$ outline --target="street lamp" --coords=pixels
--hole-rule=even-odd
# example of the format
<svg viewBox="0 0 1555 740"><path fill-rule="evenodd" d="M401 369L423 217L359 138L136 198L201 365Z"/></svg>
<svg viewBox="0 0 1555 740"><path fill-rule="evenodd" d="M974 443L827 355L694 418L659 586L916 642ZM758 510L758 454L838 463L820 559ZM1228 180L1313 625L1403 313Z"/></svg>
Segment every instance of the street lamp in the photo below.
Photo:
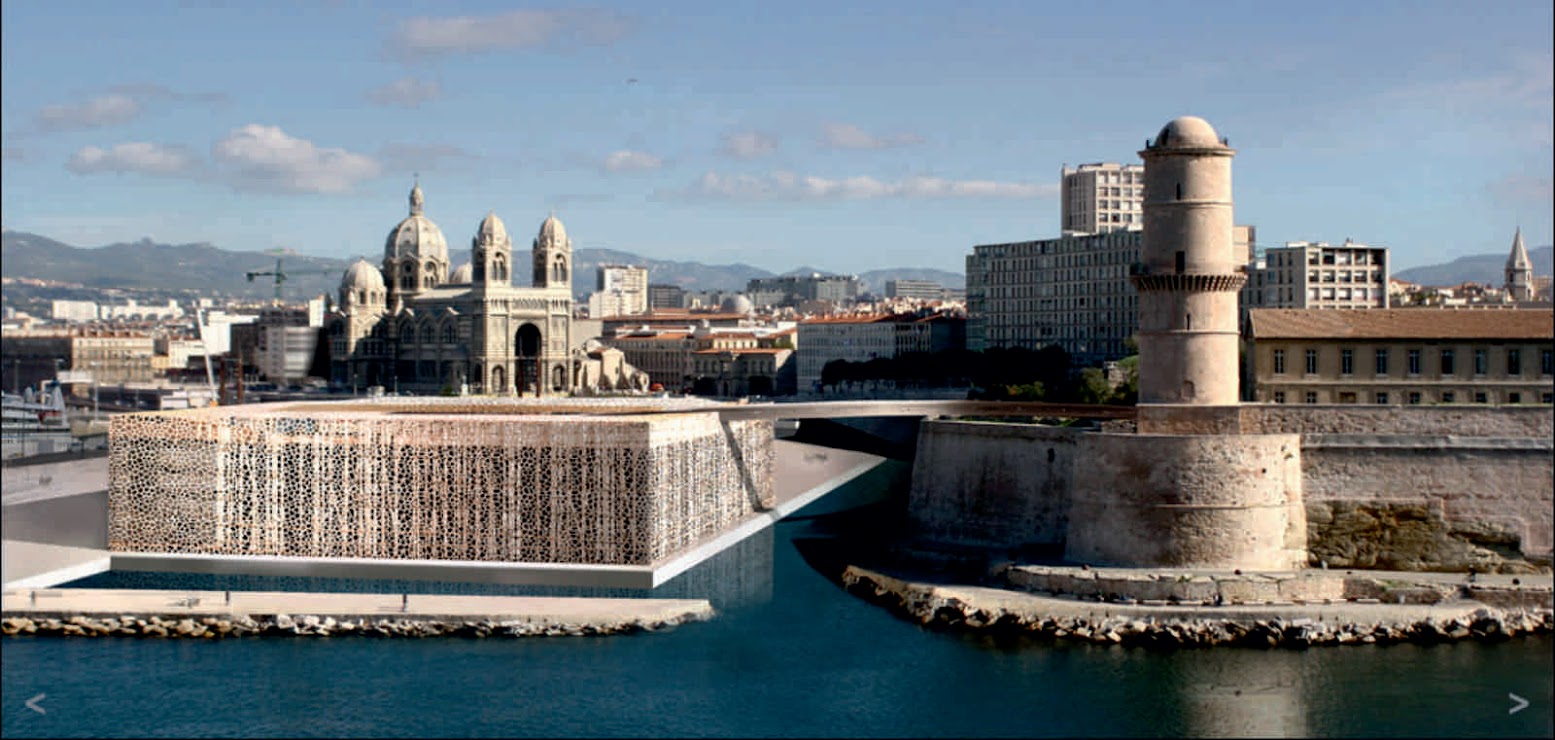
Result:
<svg viewBox="0 0 1555 740"><path fill-rule="evenodd" d="M98 379L96 370L98 366L98 362L93 362L88 365L92 369L93 413L94 422L98 417L99 408L98 395Z"/></svg>

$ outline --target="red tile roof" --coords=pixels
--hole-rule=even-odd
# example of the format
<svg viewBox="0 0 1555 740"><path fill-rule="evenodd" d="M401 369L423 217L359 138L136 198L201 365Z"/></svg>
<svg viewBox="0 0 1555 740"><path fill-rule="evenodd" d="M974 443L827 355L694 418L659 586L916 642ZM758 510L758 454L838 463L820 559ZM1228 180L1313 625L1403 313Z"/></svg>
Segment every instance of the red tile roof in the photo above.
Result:
<svg viewBox="0 0 1555 740"><path fill-rule="evenodd" d="M1250 312L1251 335L1255 339L1414 339L1422 340L1460 339L1552 341L1555 336L1555 311L1539 309L1467 309L1407 308L1403 309L1255 309Z"/></svg>

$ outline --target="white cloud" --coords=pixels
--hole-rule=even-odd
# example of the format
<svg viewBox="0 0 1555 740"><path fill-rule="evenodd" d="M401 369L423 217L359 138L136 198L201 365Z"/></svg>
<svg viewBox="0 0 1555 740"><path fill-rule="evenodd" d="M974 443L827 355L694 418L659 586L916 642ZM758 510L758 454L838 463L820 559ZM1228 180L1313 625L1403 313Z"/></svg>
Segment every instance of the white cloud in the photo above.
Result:
<svg viewBox="0 0 1555 740"><path fill-rule="evenodd" d="M198 160L182 147L145 142L130 142L115 145L108 149L92 146L83 147L72 155L65 165L67 170L77 174L130 173L163 176L176 176L190 174L199 168Z"/></svg>
<svg viewBox="0 0 1555 740"><path fill-rule="evenodd" d="M139 99L126 94L115 93L96 97L81 103L48 105L39 110L35 119L36 127L41 131L48 132L105 127L125 123L140 115L145 108Z"/></svg>
<svg viewBox="0 0 1555 740"><path fill-rule="evenodd" d="M292 192L335 193L349 191L357 182L377 177L382 167L371 157L338 148L319 147L310 141L290 136L278 127L250 124L234 130L228 137L213 144L212 152L216 163L223 168L225 177L234 187L242 189L252 188Z"/></svg>
<svg viewBox="0 0 1555 740"><path fill-rule="evenodd" d="M621 150L608 155L602 163L604 168L611 172L624 172L654 170L659 168L664 164L661 159L648 153L626 150Z"/></svg>
<svg viewBox="0 0 1555 740"><path fill-rule="evenodd" d="M112 87L108 93L77 103L56 104L44 106L35 115L34 126L37 131L45 133L106 127L127 123L145 113L148 102L157 101L216 103L226 101L226 96L219 93L180 93L157 83L133 83Z"/></svg>
<svg viewBox="0 0 1555 740"><path fill-rule="evenodd" d="M756 131L725 134L722 138L721 154L742 159L750 159L760 157L774 152L778 145L777 137Z"/></svg>
<svg viewBox="0 0 1555 740"><path fill-rule="evenodd" d="M413 77L405 77L368 92L369 99L376 104L414 108L441 97L441 84L434 80L424 80Z"/></svg>
<svg viewBox="0 0 1555 740"><path fill-rule="evenodd" d="M886 181L868 176L829 178L802 175L780 170L761 176L744 174L726 175L708 172L692 187L668 195L685 198L718 199L754 201L765 200L862 200L885 199L1027 199L1049 197L1056 194L1056 186L1049 184L1034 184L985 180L956 180L916 175L893 181Z"/></svg>
<svg viewBox="0 0 1555 740"><path fill-rule="evenodd" d="M1555 111L1555 55L1543 51L1514 53L1505 66L1496 72L1479 76L1416 83L1387 91L1381 95L1381 107L1411 106L1435 111L1437 115L1483 121L1514 141L1531 146L1549 147L1555 139L1555 127L1550 123Z"/></svg>
<svg viewBox="0 0 1555 740"><path fill-rule="evenodd" d="M422 58L445 54L505 50L527 50L568 43L607 44L627 35L631 23L623 16L610 11L569 9L565 10L519 10L497 15L449 17L445 18L419 17L402 21L388 44L392 52L405 58Z"/></svg>
<svg viewBox="0 0 1555 740"><path fill-rule="evenodd" d="M838 123L828 123L823 126L821 144L829 148L862 150L879 149L917 144L923 141L922 137L911 133L899 133L879 136L871 134L852 124Z"/></svg>
<svg viewBox="0 0 1555 740"><path fill-rule="evenodd" d="M1545 177L1516 174L1512 174L1491 183L1486 187L1494 199L1509 205L1520 205L1533 204L1547 207L1555 197L1555 188L1550 177Z"/></svg>

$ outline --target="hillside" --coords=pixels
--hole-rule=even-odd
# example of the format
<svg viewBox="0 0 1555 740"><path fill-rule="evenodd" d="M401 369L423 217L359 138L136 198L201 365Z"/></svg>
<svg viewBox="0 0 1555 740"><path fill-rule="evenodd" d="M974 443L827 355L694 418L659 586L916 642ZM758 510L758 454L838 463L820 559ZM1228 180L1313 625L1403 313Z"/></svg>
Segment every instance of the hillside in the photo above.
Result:
<svg viewBox="0 0 1555 740"><path fill-rule="evenodd" d="M1472 255L1461 257L1448 263L1411 268L1393 273L1394 278L1429 286L1450 286L1468 282L1487 283L1498 286L1503 283L1507 253ZM1555 272L1555 247L1547 245L1529 249L1529 256L1533 266L1535 275L1549 275Z"/></svg>
<svg viewBox="0 0 1555 740"><path fill-rule="evenodd" d="M279 258L288 277L283 286L283 296L289 300L334 293L350 260L291 254L226 250L208 243L172 245L143 240L91 248L76 247L40 235L14 231L0 232L0 268L5 276L75 283L90 289L116 288L149 291L195 290L205 294L264 299L273 295L274 279L264 275L251 282L245 276L248 271L273 271ZM719 290L742 291L751 278L773 276L772 272L746 264L709 265L697 262L658 260L619 250L584 248L574 253L573 293L580 298L595 290L597 265L613 263L647 266L651 283L675 284L689 291ZM957 289L965 283L961 275L930 269L890 268L860 274L869 288L880 292L888 279L929 279ZM514 250L515 276L523 282L532 259L529 250ZM455 267L471 259L468 249L456 249L449 255Z"/></svg>

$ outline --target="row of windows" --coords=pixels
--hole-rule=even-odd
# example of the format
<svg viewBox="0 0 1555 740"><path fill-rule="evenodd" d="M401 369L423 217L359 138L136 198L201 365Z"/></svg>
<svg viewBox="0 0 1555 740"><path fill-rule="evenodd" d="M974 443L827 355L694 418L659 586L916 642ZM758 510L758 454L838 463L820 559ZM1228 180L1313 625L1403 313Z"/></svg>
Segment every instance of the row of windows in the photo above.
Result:
<svg viewBox="0 0 1555 740"><path fill-rule="evenodd" d="M1458 391L1445 390L1433 395L1424 391L1408 391L1397 394L1387 391L1372 391L1368 400L1375 405L1388 405L1398 400L1410 406L1439 401L1445 404L1460 403ZM1493 399L1490 391L1470 391L1463 394L1463 401L1487 405ZM1336 394L1336 402L1342 404L1358 404L1366 394L1358 391L1341 391ZM1510 391L1505 394L1505 404L1532 402L1533 393L1525 394L1519 391ZM1301 398L1305 404L1315 404L1319 402L1319 394L1315 391L1306 391ZM1272 395L1273 403L1284 404L1288 402L1287 392L1275 391ZM1546 404L1555 403L1555 393L1540 392L1539 403Z"/></svg>
<svg viewBox="0 0 1555 740"><path fill-rule="evenodd" d="M1505 374L1509 376L1521 376L1524 369L1523 353L1521 348L1506 348L1503 353ZM1458 374L1456 349L1447 348L1439 351L1438 373L1443 376L1452 376ZM1424 349L1410 349L1405 351L1405 370L1407 375L1421 375L1424 370ZM1472 371L1474 375L1489 375L1492 355L1488 349L1474 349L1472 355ZM1376 349L1373 356L1376 376L1388 375L1390 368L1390 349ZM1304 356L1305 361L1304 372L1308 375L1319 374L1321 349L1306 349ZM1352 375L1355 371L1355 349L1340 349L1340 375ZM1550 375L1555 372L1555 350L1540 350L1539 374ZM1286 350L1276 348L1273 352L1273 370L1276 375L1286 375Z"/></svg>

